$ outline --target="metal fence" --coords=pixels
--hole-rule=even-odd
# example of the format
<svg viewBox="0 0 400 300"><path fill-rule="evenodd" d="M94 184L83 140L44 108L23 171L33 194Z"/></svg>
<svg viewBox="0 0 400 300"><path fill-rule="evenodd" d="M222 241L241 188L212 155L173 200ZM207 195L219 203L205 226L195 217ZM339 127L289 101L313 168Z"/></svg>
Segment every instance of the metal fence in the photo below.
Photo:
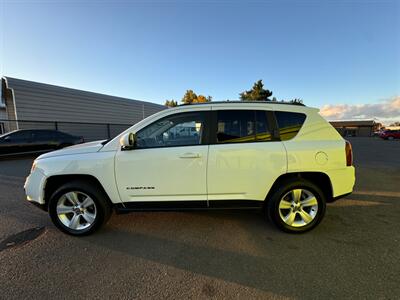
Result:
<svg viewBox="0 0 400 300"><path fill-rule="evenodd" d="M89 141L113 138L134 124L124 124L102 123L69 122L53 121L24 120L12 120L0 119L0 134L6 133L10 131L21 129L45 129L56 130L76 136L84 137L85 141Z"/></svg>

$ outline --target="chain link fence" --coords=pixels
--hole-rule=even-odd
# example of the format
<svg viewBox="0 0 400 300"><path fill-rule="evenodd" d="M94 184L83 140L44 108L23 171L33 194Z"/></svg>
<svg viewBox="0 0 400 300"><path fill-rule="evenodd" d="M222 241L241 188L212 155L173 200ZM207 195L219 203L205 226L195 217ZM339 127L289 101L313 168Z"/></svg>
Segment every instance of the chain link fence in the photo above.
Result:
<svg viewBox="0 0 400 300"><path fill-rule="evenodd" d="M85 141L92 141L96 140L109 139L114 137L134 124L124 124L102 123L67 122L53 121L22 120L12 120L0 119L0 134L1 134L20 129L43 129L56 130L76 136L83 137Z"/></svg>

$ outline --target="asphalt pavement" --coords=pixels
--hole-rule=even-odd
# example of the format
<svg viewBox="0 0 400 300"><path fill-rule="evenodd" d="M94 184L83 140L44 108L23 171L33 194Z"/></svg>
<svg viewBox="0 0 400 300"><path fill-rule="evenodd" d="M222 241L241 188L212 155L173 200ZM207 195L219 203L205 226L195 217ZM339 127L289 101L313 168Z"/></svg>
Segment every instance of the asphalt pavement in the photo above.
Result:
<svg viewBox="0 0 400 300"><path fill-rule="evenodd" d="M357 176L355 193L328 206L325 220L311 232L299 235L282 233L265 221L260 212L246 211L220 211L133 213L124 215L114 215L104 228L92 236L77 238L63 234L54 227L46 213L26 202L23 189L24 177L29 173L32 157L0 161L0 299L15 299L28 298L37 299L90 298L157 299L161 298L180 299L232 298L239 299L277 299L290 298L313 299L339 298L356 299L397 299L400 293L400 141L385 141L373 138L352 138ZM13 245L15 236L22 237Z"/></svg>

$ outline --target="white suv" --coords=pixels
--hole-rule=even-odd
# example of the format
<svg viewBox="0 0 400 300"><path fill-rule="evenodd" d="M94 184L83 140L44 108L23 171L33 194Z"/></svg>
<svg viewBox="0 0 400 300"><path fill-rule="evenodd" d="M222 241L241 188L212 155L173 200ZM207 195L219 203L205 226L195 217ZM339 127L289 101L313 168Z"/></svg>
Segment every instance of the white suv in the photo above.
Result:
<svg viewBox="0 0 400 300"><path fill-rule="evenodd" d="M118 212L137 211L238 208L242 209L261 208L269 219L282 230L289 232L304 232L316 226L324 216L326 204L352 192L355 181L355 170L352 164L352 152L350 144L343 139L334 128L319 115L317 109L296 105L267 102L227 102L187 105L161 111L141 121L110 141L93 142L74 146L42 155L36 159L25 185L27 199L48 211L53 222L60 230L73 235L85 235L93 232L108 220L114 208Z"/></svg>

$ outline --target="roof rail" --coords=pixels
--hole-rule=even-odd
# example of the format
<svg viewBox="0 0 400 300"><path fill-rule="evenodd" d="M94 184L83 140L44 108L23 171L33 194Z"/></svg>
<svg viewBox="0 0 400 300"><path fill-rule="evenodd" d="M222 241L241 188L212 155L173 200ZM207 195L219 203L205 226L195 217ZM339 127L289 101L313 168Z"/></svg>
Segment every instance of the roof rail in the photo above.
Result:
<svg viewBox="0 0 400 300"><path fill-rule="evenodd" d="M262 100L250 101L244 100L246 101L240 100L227 100L223 101L214 101L198 103L189 103L179 104L178 106L196 105L213 104L218 104L235 103L239 103L246 104L251 103L251 104L255 103L260 104L278 104L291 105L302 106L306 106L305 104L296 102L295 103L291 102L270 101Z"/></svg>

